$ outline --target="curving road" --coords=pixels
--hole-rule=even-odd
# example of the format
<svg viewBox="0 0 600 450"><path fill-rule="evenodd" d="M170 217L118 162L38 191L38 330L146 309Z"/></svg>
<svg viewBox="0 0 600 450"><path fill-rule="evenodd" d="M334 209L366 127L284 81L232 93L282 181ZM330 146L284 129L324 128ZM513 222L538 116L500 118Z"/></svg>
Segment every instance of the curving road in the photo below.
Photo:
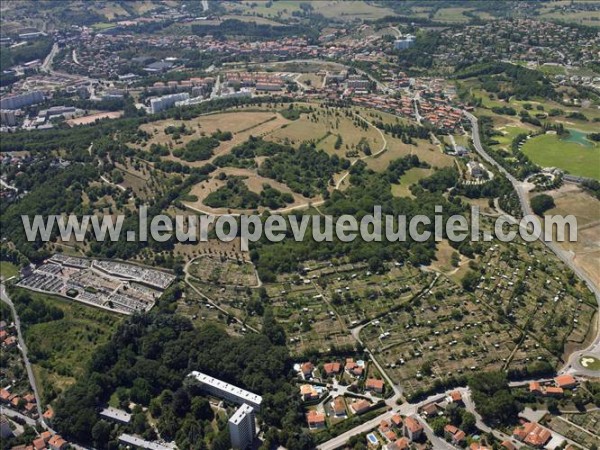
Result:
<svg viewBox="0 0 600 450"><path fill-rule="evenodd" d="M565 365L559 372L562 373L568 371L577 374L597 376L599 373L586 370L580 366L579 360L582 355L590 353L600 357L600 287L595 284L587 274L574 264L571 254L555 243L544 240L542 235L538 235L538 239L545 245L582 280L583 280L594 295L598 304L597 324L596 326L597 334L593 342L585 349L572 353ZM529 203L528 194L528 190L525 183L518 180L512 175L483 149L480 138L478 123L478 119L472 114L466 111L462 111L466 117L470 120L472 127L472 138L475 149L480 156L487 162L499 170L511 183L517 193L521 206L522 211L524 215L534 215Z"/></svg>

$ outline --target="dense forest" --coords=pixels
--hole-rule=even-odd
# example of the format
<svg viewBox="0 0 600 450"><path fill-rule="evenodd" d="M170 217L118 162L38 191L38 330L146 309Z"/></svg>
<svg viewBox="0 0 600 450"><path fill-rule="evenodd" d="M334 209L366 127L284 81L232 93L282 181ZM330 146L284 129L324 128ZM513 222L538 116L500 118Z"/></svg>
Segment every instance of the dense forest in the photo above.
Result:
<svg viewBox="0 0 600 450"><path fill-rule="evenodd" d="M220 423L220 431L215 432L210 425L214 415L195 384L185 378L193 369L204 372L264 396L259 418L265 430L268 446L284 445L290 449L307 449L313 446L310 436L289 431L300 428L303 416L296 389L288 380L292 364L285 346L285 338L278 324L268 319L262 334L253 334L242 337L232 337L216 325L208 324L196 330L187 319L167 313L155 312L149 314L133 316L120 326L110 342L95 353L87 371L87 376L80 379L62 395L55 405L56 414L54 425L65 437L103 449L114 446L118 427L99 419L98 412L113 393L117 392L121 403L128 404L130 400L149 409L163 438L175 440L180 448L206 448L226 450L229 446L226 424ZM135 409L133 422L124 428L150 438L155 437L140 409ZM177 297L176 293L161 301L172 301ZM276 427L285 431L278 431L270 427Z"/></svg>
<svg viewBox="0 0 600 450"><path fill-rule="evenodd" d="M349 161L340 158L336 155L330 156L322 150L316 150L314 144L302 144L299 149L295 150L290 146L283 151L265 160L258 169L259 175L284 183L290 187L294 192L300 193L306 197L312 197L320 193L326 195L327 185L332 182L332 176L336 173L349 167Z"/></svg>
<svg viewBox="0 0 600 450"><path fill-rule="evenodd" d="M520 66L508 63L500 62L477 64L461 70L455 74L455 78L462 79L477 77L485 90L496 94L498 98L503 99L514 97L518 100L527 100L537 97L559 100L561 96L555 91L550 81L543 73Z"/></svg>
<svg viewBox="0 0 600 450"><path fill-rule="evenodd" d="M440 191L445 182L437 177L424 181L423 185L412 189L416 198L400 197L393 197L391 193L391 183L396 182L404 172L412 167L423 167L417 156L412 155L393 162L384 173L376 173L369 169L360 161L350 169L350 179L351 185L345 192L335 191L320 209L323 213L338 217L344 214L348 214L360 219L368 214L373 214L373 205L381 205L382 213L395 216L406 215L408 221L417 214L423 214L433 218L435 205L442 205L444 217L464 212L466 208L458 197L445 198ZM280 242L274 243L263 240L257 242L251 252L251 256L263 281L272 281L277 273L296 271L301 262L310 259L325 260L336 257L347 257L351 261L367 261L372 271L377 271L383 269L383 262L391 260L408 261L416 265L429 264L435 255L436 245L433 239L422 242L413 241L408 235L405 241L388 242L384 236L383 241L367 241L359 238L351 242L342 242L338 240L318 242L312 238L312 225L309 221L305 239L299 242L290 237ZM318 228L321 232L325 226L322 222ZM432 225L423 228L432 232ZM385 223L382 227L382 233L385 237ZM398 223L392 231L397 233Z"/></svg>
<svg viewBox="0 0 600 450"><path fill-rule="evenodd" d="M225 38L228 36L244 36L250 38L267 40L268 39L279 39L292 36L303 36L318 37L318 30L307 26L291 24L281 25L260 24L255 22L236 20L238 19L225 19L217 25L207 24L193 24L191 29L192 33L200 36L211 35L217 38Z"/></svg>
<svg viewBox="0 0 600 450"><path fill-rule="evenodd" d="M250 209L255 209L259 206L263 206L272 210L284 207L288 204L293 202L293 196L288 193L283 193L267 184L264 184L260 193L260 195L250 190L240 177L230 177L227 181L226 185L209 194L202 202L206 205L215 208Z"/></svg>
<svg viewBox="0 0 600 450"><path fill-rule="evenodd" d="M15 65L21 64L38 59L43 60L49 53L53 45L53 39L45 37L31 41L30 41L23 45L12 47L2 47L2 51L0 53L0 73Z"/></svg>

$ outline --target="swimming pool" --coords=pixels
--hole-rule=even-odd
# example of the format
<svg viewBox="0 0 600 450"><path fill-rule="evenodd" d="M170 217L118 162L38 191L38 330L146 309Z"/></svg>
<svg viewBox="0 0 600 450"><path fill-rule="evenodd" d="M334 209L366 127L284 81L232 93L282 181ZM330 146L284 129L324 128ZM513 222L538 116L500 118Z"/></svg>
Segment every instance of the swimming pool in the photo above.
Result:
<svg viewBox="0 0 600 450"><path fill-rule="evenodd" d="M376 445L378 444L378 440L376 436L372 433L371 433L366 436L370 444Z"/></svg>

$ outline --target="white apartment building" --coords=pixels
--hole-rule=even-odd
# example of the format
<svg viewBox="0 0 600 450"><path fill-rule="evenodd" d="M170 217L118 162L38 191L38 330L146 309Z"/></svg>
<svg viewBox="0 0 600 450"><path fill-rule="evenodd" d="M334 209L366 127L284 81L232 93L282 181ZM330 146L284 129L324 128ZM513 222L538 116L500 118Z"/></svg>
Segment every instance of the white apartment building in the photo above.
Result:
<svg viewBox="0 0 600 450"><path fill-rule="evenodd" d="M192 371L189 376L193 377L200 383L203 390L210 394L237 404L245 404L249 405L257 411L259 411L262 401L262 397L258 395L245 390L210 376L197 371Z"/></svg>
<svg viewBox="0 0 600 450"><path fill-rule="evenodd" d="M150 109L152 114L155 114L159 112L169 108L173 106L178 102L188 100L190 97L188 93L181 93L173 94L151 99L150 102Z"/></svg>
<svg viewBox="0 0 600 450"><path fill-rule="evenodd" d="M228 422L231 444L234 449L244 450L251 445L256 434L255 417L254 409L249 404L244 404L239 408L237 409Z"/></svg>
<svg viewBox="0 0 600 450"><path fill-rule="evenodd" d="M44 94L40 91L33 91L22 94L4 97L0 99L0 109L15 110L25 106L28 106L36 103L40 103L44 101Z"/></svg>

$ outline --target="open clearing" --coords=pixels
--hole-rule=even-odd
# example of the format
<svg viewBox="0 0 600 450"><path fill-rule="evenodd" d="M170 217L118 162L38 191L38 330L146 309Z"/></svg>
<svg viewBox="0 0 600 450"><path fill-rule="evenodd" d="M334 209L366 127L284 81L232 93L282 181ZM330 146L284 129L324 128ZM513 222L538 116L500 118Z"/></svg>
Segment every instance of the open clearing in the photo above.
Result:
<svg viewBox="0 0 600 450"><path fill-rule="evenodd" d="M399 197L414 197L410 190L410 186L416 183L421 179L427 177L433 173L431 169L421 168L410 168L400 179L400 184L392 184L392 195Z"/></svg>
<svg viewBox="0 0 600 450"><path fill-rule="evenodd" d="M374 20L394 14L391 9L374 6L363 2L353 1L341 1L325 1L311 2L314 12L322 15L327 18L332 18L341 19L347 21L352 21L356 19ZM281 0L276 2L258 1L245 1L229 6L229 4L227 9L232 12L276 18L281 19L287 19L291 18L293 13L299 11L301 2Z"/></svg>
<svg viewBox="0 0 600 450"><path fill-rule="evenodd" d="M0 275L3 279L7 279L12 277L18 275L18 267L15 265L7 261L0 261Z"/></svg>
<svg viewBox="0 0 600 450"><path fill-rule="evenodd" d="M35 299L40 299L45 303L61 309L64 315L62 319L33 324L26 328L24 337L27 343L35 374L41 388L41 397L51 397L51 391L63 390L84 374L85 369L95 349L99 346L107 342L121 320L119 315L54 296L27 291L27 295ZM49 359L45 355L52 355Z"/></svg>
<svg viewBox="0 0 600 450"><path fill-rule="evenodd" d="M294 202L286 207L287 208L304 204L314 201L320 200L320 197L310 199L292 191L288 186L284 184L271 179L260 176L253 170L227 167L220 169L214 173L212 178L197 184L193 187L190 193L198 198L195 202L185 202L186 205L193 209L205 211L212 214L225 214L234 210L229 208L212 208L204 204L204 201L209 194L226 185L227 181L218 179L221 172L230 177L235 176L246 177L243 181L248 187L250 191L260 194L264 184L267 184L283 193L290 193L294 198ZM244 212L249 212L253 210L236 209L235 211ZM263 211L267 208L259 207L258 211Z"/></svg>
<svg viewBox="0 0 600 450"><path fill-rule="evenodd" d="M336 154L351 160L356 158L346 156L346 152L354 150L363 138L374 153L380 149L383 143L381 136L377 130L370 126L366 129L356 126L354 122L363 123L360 119L353 119L348 117L339 110L326 109L316 105L310 105L317 108L315 113L304 114L298 119L275 131L266 138L279 143L287 143L298 146L301 142L309 140L316 141L316 147L325 151L330 154ZM339 134L342 138L342 146L336 150L334 145ZM362 152L359 156L363 156Z"/></svg>
<svg viewBox="0 0 600 450"><path fill-rule="evenodd" d="M596 284L600 283L600 273L598 269L598 262L600 258L600 201L596 199L573 184L566 184L558 190L550 192L554 199L556 206L545 214L554 215L563 215L573 214L577 219L578 229L577 242L564 242L558 244L575 255L573 260Z"/></svg>
<svg viewBox="0 0 600 450"><path fill-rule="evenodd" d="M110 112L102 112L81 117L70 119L66 121L70 126L85 125L93 123L97 120L106 119L115 119L120 117L123 115L123 111L114 111Z"/></svg>
<svg viewBox="0 0 600 450"><path fill-rule="evenodd" d="M546 134L535 137L529 140L523 145L522 150L533 162L543 167L557 167L566 170L571 174L600 180L600 147L597 143L592 148L587 148L580 144L559 139L557 135Z"/></svg>
<svg viewBox="0 0 600 450"><path fill-rule="evenodd" d="M386 134L387 146L387 151L377 157L366 160L368 167L375 171L384 171L388 166L391 161L413 154L417 156L422 161L426 162L432 166L440 168L453 165L454 157L442 153L436 145L424 140L415 140L417 145L404 144L401 139L392 137Z"/></svg>

